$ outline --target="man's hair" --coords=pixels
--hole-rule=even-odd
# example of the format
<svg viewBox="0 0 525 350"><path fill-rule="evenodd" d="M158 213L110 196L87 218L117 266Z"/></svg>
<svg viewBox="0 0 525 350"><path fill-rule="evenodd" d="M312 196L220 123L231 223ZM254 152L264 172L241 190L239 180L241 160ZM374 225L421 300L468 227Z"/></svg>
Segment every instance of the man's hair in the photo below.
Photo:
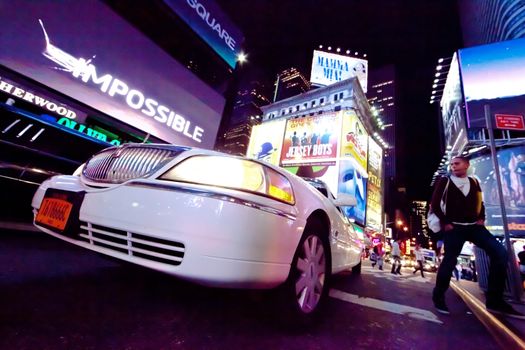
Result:
<svg viewBox="0 0 525 350"><path fill-rule="evenodd" d="M458 155L459 156L454 156L450 159L452 160L453 159L459 159L469 164L470 164L469 158L468 158L464 156Z"/></svg>

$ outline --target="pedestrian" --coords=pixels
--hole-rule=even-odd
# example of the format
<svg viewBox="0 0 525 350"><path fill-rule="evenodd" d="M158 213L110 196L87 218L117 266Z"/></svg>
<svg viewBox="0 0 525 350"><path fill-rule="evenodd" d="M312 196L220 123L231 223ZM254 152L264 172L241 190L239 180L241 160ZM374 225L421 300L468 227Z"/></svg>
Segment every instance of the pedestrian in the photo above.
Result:
<svg viewBox="0 0 525 350"><path fill-rule="evenodd" d="M391 273L393 274L397 274L401 275L401 252L399 244L399 238L396 238L392 244L392 249L391 253L392 257L392 266Z"/></svg>
<svg viewBox="0 0 525 350"><path fill-rule="evenodd" d="M377 263L377 250L376 246L374 246L372 252L370 254L370 260L372 263L372 268L375 268L375 266Z"/></svg>
<svg viewBox="0 0 525 350"><path fill-rule="evenodd" d="M383 258L384 252L382 248L382 244L380 243L374 247L377 248L377 263L379 270L383 270Z"/></svg>
<svg viewBox="0 0 525 350"><path fill-rule="evenodd" d="M418 242L415 247L414 254L415 252L415 257L417 265L414 270L413 273L414 274L419 270L421 273L421 277L425 278L423 269L424 267L424 263L425 261L423 253L421 249L421 246Z"/></svg>
<svg viewBox="0 0 525 350"><path fill-rule="evenodd" d="M525 315L517 311L502 298L506 279L507 253L503 245L484 227L485 215L485 210L482 199L482 193L479 182L475 179L466 175L470 164L468 158L457 156L451 159L450 163L451 175L438 179L434 189L431 205L442 226L444 246L444 258L439 267L433 292L432 299L437 311L444 314L450 313L445 301L445 293L449 287L450 280L459 255L465 242L470 241L486 252L490 259L490 266L488 280L488 287L485 304L488 311L521 319L525 319ZM445 211L441 209L440 203L443 198L445 205ZM447 193L444 193L448 183Z"/></svg>
<svg viewBox="0 0 525 350"><path fill-rule="evenodd" d="M521 276L522 282L525 282L525 245L521 248L523 249L522 251L518 253L519 264L519 268Z"/></svg>

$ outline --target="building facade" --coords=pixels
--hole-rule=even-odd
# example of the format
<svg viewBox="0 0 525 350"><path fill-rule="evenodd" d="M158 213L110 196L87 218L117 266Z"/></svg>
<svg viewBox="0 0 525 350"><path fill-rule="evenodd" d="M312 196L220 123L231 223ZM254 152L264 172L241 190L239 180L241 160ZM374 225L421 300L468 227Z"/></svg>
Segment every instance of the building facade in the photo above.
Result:
<svg viewBox="0 0 525 350"><path fill-rule="evenodd" d="M257 159L261 159L282 167L299 176L319 179L325 182L336 197L340 193L347 193L356 197L357 203L355 207L343 208L344 212L355 224L371 233L377 232L382 234L384 230L383 207L383 153L386 143L382 138L358 79L354 77L325 87L318 88L263 107L263 124L254 127L247 155Z"/></svg>

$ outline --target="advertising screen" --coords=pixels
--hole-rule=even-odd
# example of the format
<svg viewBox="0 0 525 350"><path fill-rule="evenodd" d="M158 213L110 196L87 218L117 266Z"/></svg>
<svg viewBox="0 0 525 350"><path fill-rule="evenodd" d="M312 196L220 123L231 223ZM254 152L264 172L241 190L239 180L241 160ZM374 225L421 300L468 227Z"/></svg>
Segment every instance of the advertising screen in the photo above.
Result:
<svg viewBox="0 0 525 350"><path fill-rule="evenodd" d="M0 64L135 127L170 143L211 148L214 144L225 101L223 97L203 82L115 13L103 2L94 0L80 1L55 1L51 0L31 1L19 0L2 7L0 14L2 33L0 37ZM4 85L1 89L8 92L9 87Z"/></svg>
<svg viewBox="0 0 525 350"><path fill-rule="evenodd" d="M266 161L274 165L279 165L284 133L286 122L286 120L280 120L276 121L268 122L262 124L253 126L247 151L247 157Z"/></svg>
<svg viewBox="0 0 525 350"><path fill-rule="evenodd" d="M492 114L525 115L525 39L516 39L516 40L500 42L492 44L468 48L459 50L462 78L467 110L467 127L485 127L484 104L490 104Z"/></svg>
<svg viewBox="0 0 525 350"><path fill-rule="evenodd" d="M459 69L459 65L456 54L453 55L443 92L442 98L440 102L441 111L443 122L446 146L452 153L457 154L461 153L468 141L463 104L463 95L461 87L461 82Z"/></svg>
<svg viewBox="0 0 525 350"><path fill-rule="evenodd" d="M359 168L362 173L366 173L367 165L367 145L368 135L363 125L354 111L344 111L342 118L341 152L340 153L341 158L349 157L354 158L359 166Z"/></svg>
<svg viewBox="0 0 525 350"><path fill-rule="evenodd" d="M520 146L511 148L502 149L497 152L502 184L502 189L509 228L511 234L525 237L525 146ZM501 216L500 202L493 167L492 159L490 155L486 155L471 160L471 171L480 181L483 192L483 198L486 210L486 227L494 234L503 235L503 226Z"/></svg>
<svg viewBox="0 0 525 350"><path fill-rule="evenodd" d="M345 214L350 218L354 219L357 224L364 225L365 223L367 188L367 181L366 177L362 175L358 169L354 160L352 159L341 159L339 163L339 168L338 193L346 193L355 196L357 202L357 206L347 207L343 207Z"/></svg>
<svg viewBox="0 0 525 350"><path fill-rule="evenodd" d="M243 39L242 33L227 17L213 0L188 0L184 1L176 0L163 0L169 6L211 47L229 64L231 68L235 68L237 61L237 57L240 52Z"/></svg>
<svg viewBox="0 0 525 350"><path fill-rule="evenodd" d="M367 93L368 67L368 61L363 59L356 58L322 51L314 50L312 63L311 76L310 80L313 85L327 86L340 81L348 79L352 77L357 77L362 88L363 92Z"/></svg>
<svg viewBox="0 0 525 350"><path fill-rule="evenodd" d="M281 166L294 166L306 164L312 165L321 164L335 164L337 153L338 142L340 137L340 116L336 113L328 113L322 115L288 119L287 121L285 134L281 156Z"/></svg>
<svg viewBox="0 0 525 350"><path fill-rule="evenodd" d="M369 145L368 170L368 185L366 209L366 225L377 230L381 230L382 218L382 194L381 190L382 186L382 149L370 136L368 144Z"/></svg>

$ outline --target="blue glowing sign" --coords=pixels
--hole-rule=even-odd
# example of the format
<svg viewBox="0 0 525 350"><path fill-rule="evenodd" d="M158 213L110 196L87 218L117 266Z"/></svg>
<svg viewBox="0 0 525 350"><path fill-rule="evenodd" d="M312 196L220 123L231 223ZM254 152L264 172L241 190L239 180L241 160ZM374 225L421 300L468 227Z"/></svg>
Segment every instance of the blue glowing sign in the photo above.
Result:
<svg viewBox="0 0 525 350"><path fill-rule="evenodd" d="M238 56L241 51L241 45L244 39L242 34L236 26L230 22L228 18L214 1L210 0L164 0L166 4L176 12L195 32L227 62L230 67L235 68Z"/></svg>

